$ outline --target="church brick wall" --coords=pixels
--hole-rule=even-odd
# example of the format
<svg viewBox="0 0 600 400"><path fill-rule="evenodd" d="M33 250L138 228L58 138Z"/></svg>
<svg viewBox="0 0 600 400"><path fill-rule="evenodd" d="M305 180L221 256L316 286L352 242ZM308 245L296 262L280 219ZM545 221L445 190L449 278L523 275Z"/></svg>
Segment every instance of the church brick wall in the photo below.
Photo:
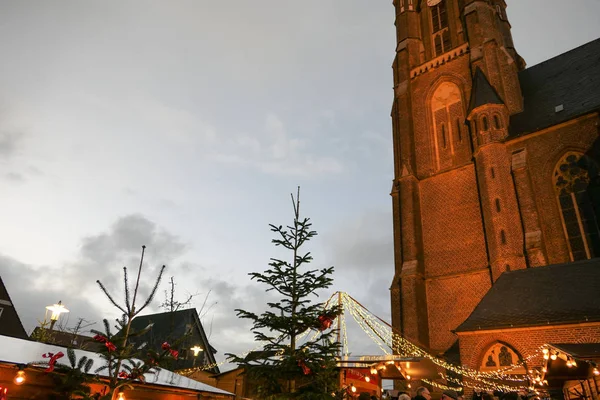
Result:
<svg viewBox="0 0 600 400"><path fill-rule="evenodd" d="M454 169L444 173L436 175L420 182L421 196L421 212L423 236L423 247L425 271L426 277L430 277L464 272L487 266L487 260L477 187L473 163L458 169Z"/></svg>
<svg viewBox="0 0 600 400"><path fill-rule="evenodd" d="M536 327L508 330L459 333L461 362L466 367L478 369L482 362L486 350L496 342L503 342L509 345L524 357L534 353L545 344L578 343L597 342L600 337L600 323L588 323L588 324ZM541 351L537 357L532 358L528 364L529 368L543 366L543 360Z"/></svg>
<svg viewBox="0 0 600 400"><path fill-rule="evenodd" d="M491 287L490 275L487 269L482 270L471 274L428 280L427 285L429 320L429 330L431 349L433 353L441 353L451 346L457 339L456 335L451 332L467 318L475 307Z"/></svg>

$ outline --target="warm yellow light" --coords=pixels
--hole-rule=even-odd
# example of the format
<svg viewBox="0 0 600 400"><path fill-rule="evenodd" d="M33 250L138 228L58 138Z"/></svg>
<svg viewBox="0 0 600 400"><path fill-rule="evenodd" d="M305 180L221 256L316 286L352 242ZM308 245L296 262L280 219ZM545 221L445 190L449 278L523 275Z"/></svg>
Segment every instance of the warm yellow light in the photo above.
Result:
<svg viewBox="0 0 600 400"><path fill-rule="evenodd" d="M196 356L200 353L199 352L203 351L203 349L197 345L196 345L189 350L192 350L194 354L194 356Z"/></svg>
<svg viewBox="0 0 600 400"><path fill-rule="evenodd" d="M375 368L371 368L370 371L370 373L374 375L377 374L377 370Z"/></svg>
<svg viewBox="0 0 600 400"><path fill-rule="evenodd" d="M547 360L551 357L547 354L549 353L545 353L543 356L544 359Z"/></svg>
<svg viewBox="0 0 600 400"><path fill-rule="evenodd" d="M577 365L576 361L573 359L572 359L571 363L573 367L576 367Z"/></svg>
<svg viewBox="0 0 600 400"><path fill-rule="evenodd" d="M593 374L597 376L600 375L600 370L599 372L598 368L594 368L593 370Z"/></svg>
<svg viewBox="0 0 600 400"><path fill-rule="evenodd" d="M123 392L119 392L118 395L118 400L126 400L125 396Z"/></svg>
<svg viewBox="0 0 600 400"><path fill-rule="evenodd" d="M353 384L351 387L351 390L353 393L356 392L357 389L356 388Z"/></svg>
<svg viewBox="0 0 600 400"><path fill-rule="evenodd" d="M549 354L547 353L549 352L547 348L543 348L542 352L545 354Z"/></svg>
<svg viewBox="0 0 600 400"><path fill-rule="evenodd" d="M411 384L410 383L406 386L409 388L411 388Z"/></svg>
<svg viewBox="0 0 600 400"><path fill-rule="evenodd" d="M551 360L556 360L557 358L557 353L553 353L550 357Z"/></svg>
<svg viewBox="0 0 600 400"><path fill-rule="evenodd" d="M546 373L547 372L547 368L543 367L542 370L542 372Z"/></svg>
<svg viewBox="0 0 600 400"><path fill-rule="evenodd" d="M387 361L386 363L387 365L391 365L394 364L394 361Z"/></svg>
<svg viewBox="0 0 600 400"><path fill-rule="evenodd" d="M365 380L366 382L370 382L370 377L369 376L365 376Z"/></svg>
<svg viewBox="0 0 600 400"><path fill-rule="evenodd" d="M24 383L26 379L25 373L23 370L19 370L16 375L14 379L14 383L17 385L20 385Z"/></svg>
<svg viewBox="0 0 600 400"><path fill-rule="evenodd" d="M411 376L410 375L406 375L406 379L409 380L411 379Z"/></svg>
<svg viewBox="0 0 600 400"><path fill-rule="evenodd" d="M58 303L51 306L46 306L46 309L52 312L50 319L53 321L57 321L59 318L60 314L64 313L68 313L69 311L62 303L60 300Z"/></svg>
<svg viewBox="0 0 600 400"><path fill-rule="evenodd" d="M571 368L573 365L570 359L568 359L566 364L567 366L567 367Z"/></svg>

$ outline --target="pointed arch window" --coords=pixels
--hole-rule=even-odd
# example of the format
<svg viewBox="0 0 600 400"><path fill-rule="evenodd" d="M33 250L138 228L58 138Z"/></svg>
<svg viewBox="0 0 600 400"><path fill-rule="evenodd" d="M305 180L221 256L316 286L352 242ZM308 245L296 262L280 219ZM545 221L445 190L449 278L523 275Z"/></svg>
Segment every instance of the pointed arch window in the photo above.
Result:
<svg viewBox="0 0 600 400"><path fill-rule="evenodd" d="M488 120L486 116L483 116L482 119L482 129L483 131L487 131L489 129Z"/></svg>
<svg viewBox="0 0 600 400"><path fill-rule="evenodd" d="M554 171L554 184L565 234L573 261L587 259L600 256L600 231L599 227L600 205L600 184L597 164L589 157L580 153L568 152L560 161Z"/></svg>
<svg viewBox="0 0 600 400"><path fill-rule="evenodd" d="M451 41L448 26L448 17L446 4L446 0L441 0L437 5L430 7L431 12L432 30L432 41L434 44L434 57L443 54L451 49Z"/></svg>
<svg viewBox="0 0 600 400"><path fill-rule="evenodd" d="M494 115L493 117L494 123L494 128L496 129L500 129L501 127L500 119L498 115Z"/></svg>
<svg viewBox="0 0 600 400"><path fill-rule="evenodd" d="M522 374L527 372L523 366L519 365L518 367L507 370L508 367L518 363L523 358L512 347L504 343L496 342L490 346L484 354L480 364L480 371L492 372L500 369L506 370L507 373L512 374ZM510 265L505 265L506 270L510 270Z"/></svg>

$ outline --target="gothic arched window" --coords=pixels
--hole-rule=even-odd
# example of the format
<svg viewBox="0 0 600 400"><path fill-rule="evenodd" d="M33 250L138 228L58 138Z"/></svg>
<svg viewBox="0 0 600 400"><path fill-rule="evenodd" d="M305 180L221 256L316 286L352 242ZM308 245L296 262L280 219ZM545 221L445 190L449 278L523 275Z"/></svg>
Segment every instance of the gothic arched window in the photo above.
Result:
<svg viewBox="0 0 600 400"><path fill-rule="evenodd" d="M499 369L503 369L510 374L519 374L526 373L525 368L521 365L515 368L511 368L509 372L506 368L507 367L517 364L521 359L520 355L512 348L508 345L500 342L496 342L490 346L486 352L485 352L479 368L482 371L494 371ZM508 269L511 268L507 265Z"/></svg>
<svg viewBox="0 0 600 400"><path fill-rule="evenodd" d="M495 129L499 129L501 128L500 119L498 115L494 115L493 117L494 123L494 127Z"/></svg>
<svg viewBox="0 0 600 400"><path fill-rule="evenodd" d="M482 119L482 129L483 131L487 131L489 129L488 120L486 116L483 116Z"/></svg>
<svg viewBox="0 0 600 400"><path fill-rule="evenodd" d="M591 158L580 153L567 152L558 164L554 172L554 183L562 218L565 234L567 238L571 255L573 261L591 258L600 256L600 233L599 229L600 203L600 184L597 165Z"/></svg>
<svg viewBox="0 0 600 400"><path fill-rule="evenodd" d="M442 0L437 4L429 8L431 9L432 32L432 37L434 45L434 57L443 54L451 49L451 45L450 34L448 28L448 18L446 4L446 0Z"/></svg>
<svg viewBox="0 0 600 400"><path fill-rule="evenodd" d="M464 121L464 111L462 99L462 92L456 84L446 81L437 86L430 99L431 114L433 118L432 125L432 145L434 152L434 170L441 170L452 166L454 162L458 162L456 157L461 159L466 156L468 149L468 144L462 140L461 126L460 121Z"/></svg>

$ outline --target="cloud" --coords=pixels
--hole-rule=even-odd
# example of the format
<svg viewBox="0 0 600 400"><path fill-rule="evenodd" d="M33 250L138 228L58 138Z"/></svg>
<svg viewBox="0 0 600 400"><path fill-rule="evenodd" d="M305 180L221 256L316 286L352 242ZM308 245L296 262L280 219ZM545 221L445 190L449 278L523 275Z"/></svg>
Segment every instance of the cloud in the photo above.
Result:
<svg viewBox="0 0 600 400"><path fill-rule="evenodd" d="M161 265L173 263L186 252L187 246L175 236L142 215L134 214L121 217L105 232L85 237L75 260L56 266L39 266L27 265L5 256L0 255L0 272L27 328L31 330L43 316L44 307L60 300L71 310L69 314L71 324L79 317L98 322L105 317L110 319L119 315L118 311L110 305L96 284L96 280L100 280L107 288L119 303L122 299L122 266L128 266L130 287L134 284L139 264L142 244L147 246L145 257L144 268L140 282L140 298L144 299L150 293Z"/></svg>
<svg viewBox="0 0 600 400"><path fill-rule="evenodd" d="M0 159L7 159L15 154L22 139L22 135L14 132L0 131Z"/></svg>
<svg viewBox="0 0 600 400"><path fill-rule="evenodd" d="M343 265L343 269L348 269L368 271L391 271L390 266L393 262L393 245L392 216L388 210L371 210L357 216L353 219L347 221L323 235L328 258L335 261L338 265Z"/></svg>
<svg viewBox="0 0 600 400"><path fill-rule="evenodd" d="M223 142L220 146L216 147L210 155L210 160L225 164L249 167L269 175L301 177L313 177L341 174L344 170L344 166L340 160L328 154L319 154L318 142L312 142L306 135L301 138L290 133L281 118L274 113L267 113L262 131L251 133L241 133L234 135L233 139Z"/></svg>

